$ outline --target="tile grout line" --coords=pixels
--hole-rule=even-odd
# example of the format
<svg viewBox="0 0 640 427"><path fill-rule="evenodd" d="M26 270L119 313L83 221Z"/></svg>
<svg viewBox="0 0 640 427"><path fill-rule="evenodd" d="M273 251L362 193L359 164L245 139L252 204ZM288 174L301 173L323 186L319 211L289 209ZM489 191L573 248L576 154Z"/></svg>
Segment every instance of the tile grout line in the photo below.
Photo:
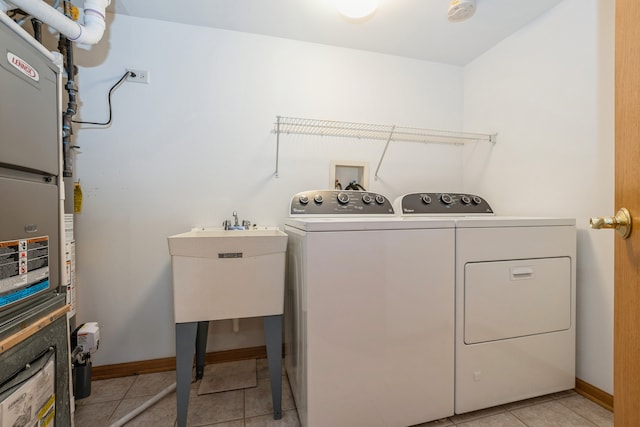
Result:
<svg viewBox="0 0 640 427"><path fill-rule="evenodd" d="M247 402L246 395L246 389L243 389L243 417L242 419L243 423L243 427L246 423L246 417L247 413L246 402Z"/></svg>
<svg viewBox="0 0 640 427"><path fill-rule="evenodd" d="M520 418L514 413L510 411L506 411L509 413L513 416L520 422L524 425L528 427L532 427Z"/></svg>
<svg viewBox="0 0 640 427"><path fill-rule="evenodd" d="M574 413L584 419L591 424L596 427L598 427L598 424L594 421L585 417L585 416L580 413L579 413L566 405L562 403L562 400L567 399L572 396L570 395L566 395L568 396L558 396L555 400L560 404ZM578 395L577 393L574 394Z"/></svg>
<svg viewBox="0 0 640 427"><path fill-rule="evenodd" d="M564 407L568 409L580 417L584 419L589 423L596 427L598 427L598 423L597 425L593 420L587 418L566 405L565 405L559 400L563 400L562 399L558 399L558 403L562 405Z"/></svg>
<svg viewBox="0 0 640 427"><path fill-rule="evenodd" d="M123 403L126 397L126 396L132 388L133 386L139 378L139 375L135 375L134 382L133 380L130 386L129 386L123 395L115 406L113 410L110 414L106 421L107 422L106 427L114 423L111 421L118 421L116 420L112 420L113 417L122 403Z"/></svg>

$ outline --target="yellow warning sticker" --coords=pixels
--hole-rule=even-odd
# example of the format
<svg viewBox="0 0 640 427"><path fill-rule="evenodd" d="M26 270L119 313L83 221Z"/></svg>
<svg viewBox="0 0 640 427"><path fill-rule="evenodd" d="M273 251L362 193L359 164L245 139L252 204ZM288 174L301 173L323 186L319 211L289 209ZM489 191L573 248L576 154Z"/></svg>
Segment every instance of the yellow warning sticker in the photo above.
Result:
<svg viewBox="0 0 640 427"><path fill-rule="evenodd" d="M55 395L54 393L38 412L37 417L39 421L38 427L53 426L54 419L55 415Z"/></svg>
<svg viewBox="0 0 640 427"><path fill-rule="evenodd" d="M82 209L82 191L81 186L79 181L78 181L74 183L74 213L77 214L81 213Z"/></svg>

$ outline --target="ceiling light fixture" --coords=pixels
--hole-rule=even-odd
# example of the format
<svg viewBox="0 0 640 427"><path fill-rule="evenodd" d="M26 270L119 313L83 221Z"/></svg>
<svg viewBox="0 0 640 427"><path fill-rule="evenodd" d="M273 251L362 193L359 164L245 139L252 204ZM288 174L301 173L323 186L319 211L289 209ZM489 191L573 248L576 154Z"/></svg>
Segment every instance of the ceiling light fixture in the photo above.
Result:
<svg viewBox="0 0 640 427"><path fill-rule="evenodd" d="M339 12L346 17L352 19L359 19L364 18L372 14L378 7L379 0L334 0L335 5Z"/></svg>
<svg viewBox="0 0 640 427"><path fill-rule="evenodd" d="M452 0L449 7L448 12L448 20L451 22L460 22L468 19L475 14L476 8L476 0Z"/></svg>

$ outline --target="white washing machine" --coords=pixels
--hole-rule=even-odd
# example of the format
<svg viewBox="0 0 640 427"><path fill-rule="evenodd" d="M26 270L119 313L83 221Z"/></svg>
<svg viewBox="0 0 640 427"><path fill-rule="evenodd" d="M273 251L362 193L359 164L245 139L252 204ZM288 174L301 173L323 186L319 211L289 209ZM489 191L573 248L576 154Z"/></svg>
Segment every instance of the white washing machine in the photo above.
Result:
<svg viewBox="0 0 640 427"><path fill-rule="evenodd" d="M302 427L403 427L454 415L454 221L444 218L404 221L394 213L391 203L381 195L369 192L349 191L308 191L294 195L290 207L291 217L285 221L285 230L288 235L288 252L285 307L285 364Z"/></svg>
<svg viewBox="0 0 640 427"><path fill-rule="evenodd" d="M576 241L575 218L531 218L494 216L487 202L480 197L466 194L414 193L396 199L396 209L407 219L442 216L455 218L455 284L456 294L455 371L455 413L462 413L573 388L575 384L575 272Z"/></svg>

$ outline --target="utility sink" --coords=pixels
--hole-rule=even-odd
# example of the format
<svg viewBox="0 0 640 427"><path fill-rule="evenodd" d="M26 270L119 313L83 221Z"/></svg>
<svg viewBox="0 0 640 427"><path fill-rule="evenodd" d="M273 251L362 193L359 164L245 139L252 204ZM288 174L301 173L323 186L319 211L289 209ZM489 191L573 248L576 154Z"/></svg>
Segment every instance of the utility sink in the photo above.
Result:
<svg viewBox="0 0 640 427"><path fill-rule="evenodd" d="M284 270L287 235L276 227L244 230L198 229L168 237L169 250L172 258L173 278L174 312L176 323L275 315L283 313L284 293Z"/></svg>

